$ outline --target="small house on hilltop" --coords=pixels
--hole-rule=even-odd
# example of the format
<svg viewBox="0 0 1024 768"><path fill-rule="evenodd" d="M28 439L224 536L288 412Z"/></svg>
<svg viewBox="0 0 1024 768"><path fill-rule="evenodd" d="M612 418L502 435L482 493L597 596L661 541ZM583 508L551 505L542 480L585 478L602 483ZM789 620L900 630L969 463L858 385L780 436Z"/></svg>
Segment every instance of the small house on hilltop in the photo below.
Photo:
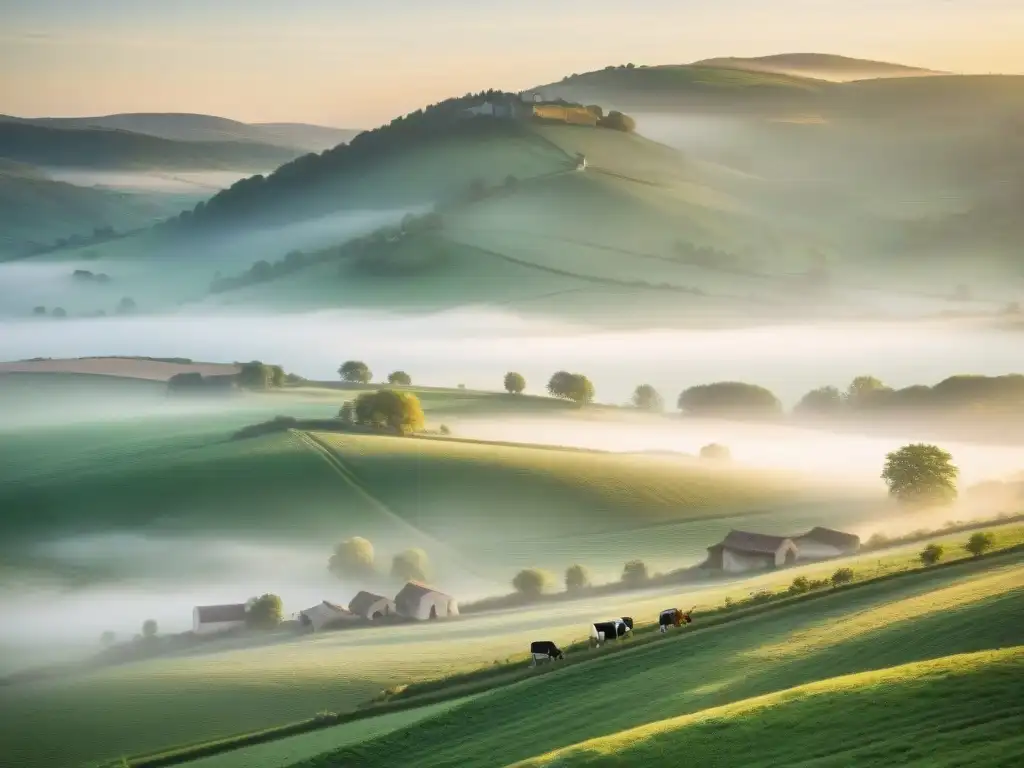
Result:
<svg viewBox="0 0 1024 768"><path fill-rule="evenodd" d="M861 542L859 536L821 527L815 527L806 533L792 538L798 549L799 559L804 560L824 559L854 554L859 550Z"/></svg>
<svg viewBox="0 0 1024 768"><path fill-rule="evenodd" d="M787 537L731 530L723 541L708 548L709 555L703 567L733 573L775 568L795 563L799 554L797 546L791 538Z"/></svg>
<svg viewBox="0 0 1024 768"><path fill-rule="evenodd" d="M193 632L198 635L205 635L228 631L246 626L247 612L245 604L229 604L225 605L196 606L193 611Z"/></svg>
<svg viewBox="0 0 1024 768"><path fill-rule="evenodd" d="M363 619L374 621L386 617L396 615L397 611L395 602L384 596L377 595L366 591L361 591L350 601L348 609L351 613Z"/></svg>
<svg viewBox="0 0 1024 768"><path fill-rule="evenodd" d="M399 615L409 619L424 620L458 616L457 602L450 596L418 582L408 582L397 595L394 602Z"/></svg>
<svg viewBox="0 0 1024 768"><path fill-rule="evenodd" d="M301 624L315 632L347 620L354 620L358 618L351 612L342 607L327 601L323 601L319 604L299 612L299 620Z"/></svg>

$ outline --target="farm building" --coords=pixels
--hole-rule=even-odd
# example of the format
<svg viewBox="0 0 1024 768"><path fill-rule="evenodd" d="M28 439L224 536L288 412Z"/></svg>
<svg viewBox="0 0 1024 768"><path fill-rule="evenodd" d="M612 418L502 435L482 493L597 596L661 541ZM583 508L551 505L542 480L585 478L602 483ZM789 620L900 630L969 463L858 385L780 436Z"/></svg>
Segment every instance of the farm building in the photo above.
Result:
<svg viewBox="0 0 1024 768"><path fill-rule="evenodd" d="M398 614L404 617L419 620L423 620L457 616L458 612L457 602L450 596L418 582L408 582L396 596L395 603Z"/></svg>
<svg viewBox="0 0 1024 768"><path fill-rule="evenodd" d="M193 611L193 632L198 635L204 635L213 634L239 628L246 626L247 611L245 604L228 604L226 605L196 606Z"/></svg>
<svg viewBox="0 0 1024 768"><path fill-rule="evenodd" d="M774 568L795 563L798 557L798 549L792 538L731 530L722 542L708 548L709 555L703 567L721 570L732 573Z"/></svg>
<svg viewBox="0 0 1024 768"><path fill-rule="evenodd" d="M798 549L798 556L800 560L816 560L854 554L859 550L860 540L859 536L821 527L815 527L806 533L792 538Z"/></svg>
<svg viewBox="0 0 1024 768"><path fill-rule="evenodd" d="M299 612L299 620L301 624L315 632L320 631L329 626L348 620L356 620L357 616L344 608L328 601L323 601L319 604Z"/></svg>
<svg viewBox="0 0 1024 768"><path fill-rule="evenodd" d="M386 597L361 590L349 603L349 611L361 618L369 620L377 620L381 618L397 614L395 602Z"/></svg>

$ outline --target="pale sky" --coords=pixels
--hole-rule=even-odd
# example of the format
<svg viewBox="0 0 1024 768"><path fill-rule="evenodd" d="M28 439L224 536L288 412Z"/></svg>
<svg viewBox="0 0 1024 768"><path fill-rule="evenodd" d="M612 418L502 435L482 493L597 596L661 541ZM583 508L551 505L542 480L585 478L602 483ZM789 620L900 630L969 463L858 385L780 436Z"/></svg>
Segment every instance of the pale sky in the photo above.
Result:
<svg viewBox="0 0 1024 768"><path fill-rule="evenodd" d="M560 79L564 75L627 62L650 65L688 62L715 56L753 56L787 52L826 52L966 73L1024 73L1024 0L432 0L0 0L0 113L22 116L72 116L144 111L208 113L246 121L301 121L348 127L370 127L440 99L491 87L516 91Z"/></svg>

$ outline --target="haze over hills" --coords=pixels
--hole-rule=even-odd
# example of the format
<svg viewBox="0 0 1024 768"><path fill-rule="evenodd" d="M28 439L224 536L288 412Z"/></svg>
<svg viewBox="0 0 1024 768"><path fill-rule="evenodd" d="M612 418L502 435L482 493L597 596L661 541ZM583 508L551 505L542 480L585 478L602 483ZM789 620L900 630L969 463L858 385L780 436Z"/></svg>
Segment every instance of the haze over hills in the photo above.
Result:
<svg viewBox="0 0 1024 768"><path fill-rule="evenodd" d="M300 123L276 123L250 124L211 115L174 113L125 113L101 116L64 118L53 117L21 118L0 115L0 121L29 123L63 129L110 129L148 135L170 140L188 142L244 142L280 146L312 152L318 152L348 141L361 131Z"/></svg>
<svg viewBox="0 0 1024 768"><path fill-rule="evenodd" d="M736 69L754 72L766 72L778 74L813 78L838 82L844 82L863 79L935 76L949 73L892 63L860 59L830 54L812 53L788 53L758 57L726 57L706 59L694 62L692 66Z"/></svg>

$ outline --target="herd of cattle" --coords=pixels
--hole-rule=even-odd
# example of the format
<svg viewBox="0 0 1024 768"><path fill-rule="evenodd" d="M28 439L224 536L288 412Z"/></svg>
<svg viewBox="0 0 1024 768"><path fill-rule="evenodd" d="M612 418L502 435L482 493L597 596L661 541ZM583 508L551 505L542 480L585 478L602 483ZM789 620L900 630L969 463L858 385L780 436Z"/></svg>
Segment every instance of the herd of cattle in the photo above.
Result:
<svg viewBox="0 0 1024 768"><path fill-rule="evenodd" d="M598 647L608 640L621 638L633 632L634 623L632 617L621 617L609 621L593 623L588 641L591 648ZM564 659L564 654L553 641L532 641L530 650L532 657L531 666L536 666L538 663ZM692 613L695 607L686 612L676 608L663 610L659 615L659 632L664 633L671 627L680 627L693 622Z"/></svg>

